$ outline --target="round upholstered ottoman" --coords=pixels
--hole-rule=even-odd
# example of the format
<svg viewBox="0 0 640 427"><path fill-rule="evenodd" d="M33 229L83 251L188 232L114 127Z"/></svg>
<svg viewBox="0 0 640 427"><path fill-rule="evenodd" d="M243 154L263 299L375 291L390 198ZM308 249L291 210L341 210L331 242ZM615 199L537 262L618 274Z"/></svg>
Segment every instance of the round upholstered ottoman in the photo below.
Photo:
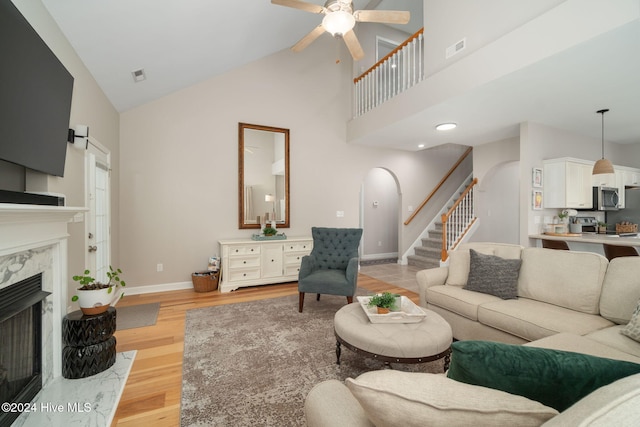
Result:
<svg viewBox="0 0 640 427"><path fill-rule="evenodd" d="M415 323L372 323L359 303L353 303L345 306L336 312L334 319L334 328L337 341L336 348L337 364L340 364L341 345L366 357L370 357L384 361L387 365L391 363L423 363L445 358L445 370L448 369L452 338L452 330L449 324L439 315L433 311L421 308L427 315L422 321Z"/></svg>

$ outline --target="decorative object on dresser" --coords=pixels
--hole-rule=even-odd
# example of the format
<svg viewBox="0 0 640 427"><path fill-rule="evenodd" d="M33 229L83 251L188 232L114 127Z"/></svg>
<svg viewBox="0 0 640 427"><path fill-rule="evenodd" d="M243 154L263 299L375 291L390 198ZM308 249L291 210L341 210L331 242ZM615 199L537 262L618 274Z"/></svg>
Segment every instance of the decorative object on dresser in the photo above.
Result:
<svg viewBox="0 0 640 427"><path fill-rule="evenodd" d="M219 288L221 292L229 292L242 287L297 281L302 258L311 252L313 245L312 237L289 237L285 240L263 240L243 239L223 240L219 241L222 257L222 264Z"/></svg>
<svg viewBox="0 0 640 427"><path fill-rule="evenodd" d="M352 303L356 291L358 271L358 250L363 230L359 228L338 228L312 227L313 249L309 256L303 258L298 279L299 301L299 313L303 310L305 292L316 293L319 301L321 293L346 296L348 303Z"/></svg>
<svg viewBox="0 0 640 427"><path fill-rule="evenodd" d="M90 275L90 270L85 270L82 275L74 275L72 279L83 286L77 289L77 294L72 297L73 302L78 302L82 311L86 315L94 315L104 313L111 306L116 304L119 299L125 294L120 288L126 286L126 283L118 276L123 272L119 269L114 269L109 265L109 271L105 272L109 280L105 283L96 279Z"/></svg>

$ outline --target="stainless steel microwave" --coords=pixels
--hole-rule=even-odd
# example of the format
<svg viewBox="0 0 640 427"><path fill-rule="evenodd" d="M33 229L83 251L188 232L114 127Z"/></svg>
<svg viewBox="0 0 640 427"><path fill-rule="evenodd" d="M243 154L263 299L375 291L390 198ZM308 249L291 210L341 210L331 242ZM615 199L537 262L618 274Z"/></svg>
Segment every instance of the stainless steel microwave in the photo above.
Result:
<svg viewBox="0 0 640 427"><path fill-rule="evenodd" d="M619 201L619 197L618 188L610 187L593 187L593 210L603 211L612 210L618 210Z"/></svg>

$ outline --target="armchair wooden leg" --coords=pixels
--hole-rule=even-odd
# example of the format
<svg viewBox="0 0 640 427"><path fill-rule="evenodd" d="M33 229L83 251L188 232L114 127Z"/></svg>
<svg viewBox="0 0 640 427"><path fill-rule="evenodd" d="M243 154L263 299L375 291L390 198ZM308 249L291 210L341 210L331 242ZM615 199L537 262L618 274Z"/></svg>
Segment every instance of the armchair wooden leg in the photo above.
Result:
<svg viewBox="0 0 640 427"><path fill-rule="evenodd" d="M348 296L346 297L347 299L348 304L351 304L353 301L353 296Z"/></svg>
<svg viewBox="0 0 640 427"><path fill-rule="evenodd" d="M299 311L301 314L303 310L304 300L305 293L303 292L299 292Z"/></svg>

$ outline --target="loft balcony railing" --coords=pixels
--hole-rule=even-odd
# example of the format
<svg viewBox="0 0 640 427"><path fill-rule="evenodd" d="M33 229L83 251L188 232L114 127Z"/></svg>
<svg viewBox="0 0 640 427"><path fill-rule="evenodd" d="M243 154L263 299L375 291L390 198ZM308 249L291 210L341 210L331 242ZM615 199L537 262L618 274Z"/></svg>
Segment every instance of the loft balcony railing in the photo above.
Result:
<svg viewBox="0 0 640 427"><path fill-rule="evenodd" d="M354 80L355 99L354 106L354 116L358 117L415 85L424 79L424 66L423 29L421 29Z"/></svg>

